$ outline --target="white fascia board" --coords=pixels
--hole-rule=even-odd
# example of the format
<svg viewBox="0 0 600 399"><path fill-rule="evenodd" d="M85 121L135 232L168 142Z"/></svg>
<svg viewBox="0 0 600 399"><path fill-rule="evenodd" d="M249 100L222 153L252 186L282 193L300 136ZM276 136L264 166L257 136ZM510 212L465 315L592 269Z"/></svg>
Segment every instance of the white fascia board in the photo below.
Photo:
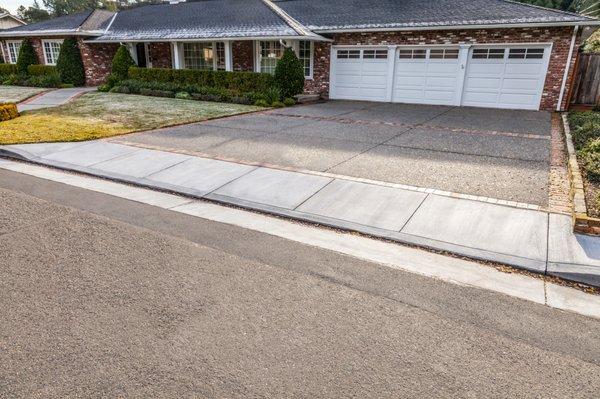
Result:
<svg viewBox="0 0 600 399"><path fill-rule="evenodd" d="M74 29L72 30L56 30L34 31L24 31L4 32L0 32L0 37L10 38L33 37L65 36L99 36L103 34L103 31L83 31Z"/></svg>
<svg viewBox="0 0 600 399"><path fill-rule="evenodd" d="M289 40L325 41L330 42L334 40L329 39L316 35L314 36L270 36L240 37L223 37L201 38L164 39L164 38L141 39L133 38L124 38L100 40L94 39L83 41L90 43L115 43L138 42L197 42L242 41L249 41L262 40L266 41L283 39L281 40Z"/></svg>
<svg viewBox="0 0 600 399"><path fill-rule="evenodd" d="M480 29L500 29L523 28L552 27L594 26L600 26L600 20L592 20L590 21L567 22L555 23L528 23L506 24L492 24L470 25L450 25L428 26L400 27L364 27L343 29L313 29L312 31L318 34L343 33L374 32L407 31L420 31L443 30Z"/></svg>

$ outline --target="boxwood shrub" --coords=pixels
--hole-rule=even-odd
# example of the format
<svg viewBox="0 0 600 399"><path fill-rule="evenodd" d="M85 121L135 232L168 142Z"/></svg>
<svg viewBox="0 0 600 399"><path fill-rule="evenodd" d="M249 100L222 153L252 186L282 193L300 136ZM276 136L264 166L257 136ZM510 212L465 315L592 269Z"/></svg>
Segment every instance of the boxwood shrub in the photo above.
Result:
<svg viewBox="0 0 600 399"><path fill-rule="evenodd" d="M29 76L41 76L54 75L58 75L57 67L53 66L39 64L35 64L33 65L29 65L27 69L27 72Z"/></svg>
<svg viewBox="0 0 600 399"><path fill-rule="evenodd" d="M0 64L0 75L10 75L15 74L17 73L17 69L15 64Z"/></svg>
<svg viewBox="0 0 600 399"><path fill-rule="evenodd" d="M19 116L18 109L17 111L17 106L13 103L7 103L5 104L0 104L0 121L4 121L8 120L13 119Z"/></svg>
<svg viewBox="0 0 600 399"><path fill-rule="evenodd" d="M179 69L147 68L131 67L128 74L129 78L146 82L174 83L182 85L196 85L204 87L211 87L236 91L240 93L253 92L262 92L267 90L272 87L274 83L273 76L269 74L251 72L235 71L211 71L201 70Z"/></svg>

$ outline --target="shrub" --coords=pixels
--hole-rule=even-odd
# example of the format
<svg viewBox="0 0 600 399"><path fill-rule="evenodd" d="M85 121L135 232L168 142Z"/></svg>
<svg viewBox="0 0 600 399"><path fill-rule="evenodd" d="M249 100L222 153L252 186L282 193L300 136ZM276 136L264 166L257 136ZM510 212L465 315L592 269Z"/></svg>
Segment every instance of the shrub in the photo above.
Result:
<svg viewBox="0 0 600 399"><path fill-rule="evenodd" d="M84 68L80 52L78 47L77 42L74 38L65 38L61 45L59 55L57 61L56 68L62 81L77 86L81 86L85 84L85 75Z"/></svg>
<svg viewBox="0 0 600 399"><path fill-rule="evenodd" d="M285 104L283 102L279 101L275 101L270 105L275 108L280 108L285 107Z"/></svg>
<svg viewBox="0 0 600 399"><path fill-rule="evenodd" d="M288 97L283 100L284 105L287 106L292 106L296 104L296 101L292 98Z"/></svg>
<svg viewBox="0 0 600 399"><path fill-rule="evenodd" d="M99 86L97 90L100 92L108 92L112 89L111 88L108 84L104 84L100 86Z"/></svg>
<svg viewBox="0 0 600 399"><path fill-rule="evenodd" d="M22 41L19 52L16 65L17 73L23 75L27 75L29 65L39 64L36 53L30 40L26 38Z"/></svg>
<svg viewBox="0 0 600 399"><path fill-rule="evenodd" d="M110 89L110 92L113 93L130 94L130 90L127 86L123 86L117 85Z"/></svg>
<svg viewBox="0 0 600 399"><path fill-rule="evenodd" d="M4 104L0 104L0 121L4 121L8 120L13 119L19 116L19 115L16 104L12 103L8 103Z"/></svg>
<svg viewBox="0 0 600 399"><path fill-rule="evenodd" d="M12 75L17 73L17 69L15 64L0 64L0 75L4 76L7 75Z"/></svg>
<svg viewBox="0 0 600 399"><path fill-rule="evenodd" d="M281 95L284 97L290 97L302 93L304 89L304 67L294 52L291 48L286 48L282 57L278 61L275 69L274 78L275 84L280 90Z"/></svg>
<svg viewBox="0 0 600 399"><path fill-rule="evenodd" d="M60 77L56 74L50 75L29 76L25 79L18 82L19 85L35 87L40 87L53 88L60 87L61 83Z"/></svg>
<svg viewBox="0 0 600 399"><path fill-rule="evenodd" d="M58 75L58 72L56 67L52 66L39 64L34 64L36 65L30 65L27 69L27 74L30 76L39 76L54 75Z"/></svg>
<svg viewBox="0 0 600 399"><path fill-rule="evenodd" d="M586 172L588 179L595 182L600 182L600 151L590 151L581 153L581 158L583 166Z"/></svg>
<svg viewBox="0 0 600 399"><path fill-rule="evenodd" d="M75 86L75 85L68 83L62 83L57 87L62 88L74 88Z"/></svg>
<svg viewBox="0 0 600 399"><path fill-rule="evenodd" d="M596 122L600 124L600 112L592 112L588 111L586 112L571 112L568 117L571 128L574 129L582 125L587 122Z"/></svg>
<svg viewBox="0 0 600 399"><path fill-rule="evenodd" d="M148 96L161 97L167 97L171 98L175 97L175 93L171 91L166 90L152 89L151 89L144 88L140 89L140 94Z"/></svg>
<svg viewBox="0 0 600 399"><path fill-rule="evenodd" d="M179 99L183 99L188 100L192 99L190 93L183 91L181 92L177 92L175 96L175 98Z"/></svg>
<svg viewBox="0 0 600 399"><path fill-rule="evenodd" d="M121 45L118 49L112 61L112 75L118 79L123 80L127 79L128 75L129 68L135 65L135 63L125 45Z"/></svg>
<svg viewBox="0 0 600 399"><path fill-rule="evenodd" d="M10 75L3 76L2 83L4 85L17 85L20 81L20 79L18 75L14 74L10 74Z"/></svg>
<svg viewBox="0 0 600 399"><path fill-rule="evenodd" d="M269 107L269 105L265 100L261 99L257 100L256 101L254 104L255 106L262 107Z"/></svg>
<svg viewBox="0 0 600 399"><path fill-rule="evenodd" d="M232 71L212 71L198 70L150 68L146 68L130 67L128 78L148 82L175 83L181 85L195 85L205 87L211 87L236 91L240 93L265 91L273 86L273 77L268 74L250 72Z"/></svg>
<svg viewBox="0 0 600 399"><path fill-rule="evenodd" d="M576 149L581 149L585 147L588 143L590 141L594 139L600 138L600 122L588 121L582 125L575 128L572 132L573 141Z"/></svg>

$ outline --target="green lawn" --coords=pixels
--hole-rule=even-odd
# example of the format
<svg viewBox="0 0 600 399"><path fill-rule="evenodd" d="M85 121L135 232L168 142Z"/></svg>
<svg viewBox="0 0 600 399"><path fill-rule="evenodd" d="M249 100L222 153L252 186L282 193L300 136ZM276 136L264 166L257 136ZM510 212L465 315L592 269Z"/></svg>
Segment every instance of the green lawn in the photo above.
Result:
<svg viewBox="0 0 600 399"><path fill-rule="evenodd" d="M205 120L213 118L260 110L260 107L227 103L207 102L111 93L92 92L84 95L69 104L58 107L25 112L18 118L0 123L0 144L8 144L65 141L79 141L109 137L122 134Z"/></svg>
<svg viewBox="0 0 600 399"><path fill-rule="evenodd" d="M48 90L49 89L43 88L30 87L12 86L6 86L0 85L0 103L17 103L22 101L35 95Z"/></svg>

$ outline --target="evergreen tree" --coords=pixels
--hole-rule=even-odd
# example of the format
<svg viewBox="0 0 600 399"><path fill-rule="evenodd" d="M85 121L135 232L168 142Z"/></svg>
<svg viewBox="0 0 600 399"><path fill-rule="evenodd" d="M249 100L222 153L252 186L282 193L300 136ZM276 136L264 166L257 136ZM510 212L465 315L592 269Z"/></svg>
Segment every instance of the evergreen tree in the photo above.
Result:
<svg viewBox="0 0 600 399"><path fill-rule="evenodd" d="M291 48L286 48L282 57L277 63L274 75L275 84L280 90L282 97L287 98L302 93L304 89L304 69L302 64L294 52Z"/></svg>
<svg viewBox="0 0 600 399"><path fill-rule="evenodd" d="M112 64L112 75L121 80L127 79L129 68L136 65L128 50L126 46L122 45L118 49L113 59Z"/></svg>
<svg viewBox="0 0 600 399"><path fill-rule="evenodd" d="M85 75L83 63L77 42L74 38L65 38L61 46L56 66L62 82L75 85L76 86L81 86L85 84Z"/></svg>
<svg viewBox="0 0 600 399"><path fill-rule="evenodd" d="M40 64L39 63L36 53L30 40L26 38L22 41L19 52L16 65L18 73L22 75L27 75L27 70L30 65Z"/></svg>

